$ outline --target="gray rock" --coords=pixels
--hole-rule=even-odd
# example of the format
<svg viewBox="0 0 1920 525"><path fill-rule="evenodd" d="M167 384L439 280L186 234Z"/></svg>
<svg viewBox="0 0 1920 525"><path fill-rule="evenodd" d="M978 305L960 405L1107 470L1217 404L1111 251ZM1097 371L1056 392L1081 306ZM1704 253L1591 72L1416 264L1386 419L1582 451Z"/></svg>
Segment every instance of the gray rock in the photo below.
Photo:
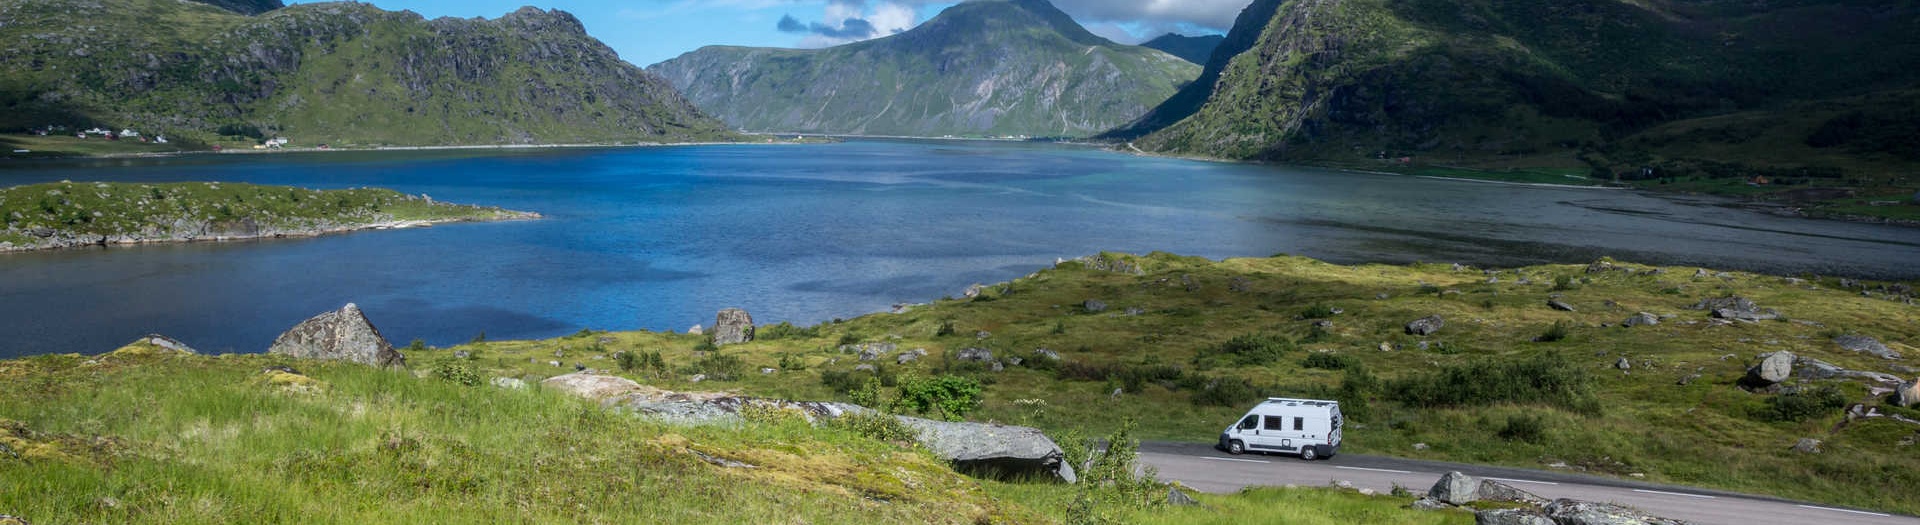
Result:
<svg viewBox="0 0 1920 525"><path fill-rule="evenodd" d="M1251 281L1244 277L1236 276L1229 279L1229 290L1238 293L1244 293L1252 290L1252 285Z"/></svg>
<svg viewBox="0 0 1920 525"><path fill-rule="evenodd" d="M1312 323L1312 327L1322 330L1331 330L1334 326L1331 321L1323 320L1317 320Z"/></svg>
<svg viewBox="0 0 1920 525"><path fill-rule="evenodd" d="M1059 361L1063 358L1056 352L1047 348L1036 348L1034 351L1034 355L1038 358L1045 359L1051 361Z"/></svg>
<svg viewBox="0 0 1920 525"><path fill-rule="evenodd" d="M687 379L691 383L698 383L702 382L708 378L705 374L696 374Z"/></svg>
<svg viewBox="0 0 1920 525"><path fill-rule="evenodd" d="M1438 315L1432 315L1412 321L1408 323L1405 328L1407 334L1419 336L1426 336L1435 333L1444 327L1444 319Z"/></svg>
<svg viewBox="0 0 1920 525"><path fill-rule="evenodd" d="M1024 359L1016 356L1010 356L1005 359L1005 363L1010 366L1019 366L1024 363Z"/></svg>
<svg viewBox="0 0 1920 525"><path fill-rule="evenodd" d="M1410 509L1429 511L1450 509L1452 507L1446 503L1431 497L1423 497L1418 499L1409 505Z"/></svg>
<svg viewBox="0 0 1920 525"><path fill-rule="evenodd" d="M1850 370L1816 359L1803 356L1799 356L1794 360L1793 369L1793 375L1800 378L1816 380L1831 379L1860 379L1871 383L1888 384L1897 384L1903 381L1900 377L1885 373L1878 372Z"/></svg>
<svg viewBox="0 0 1920 525"><path fill-rule="evenodd" d="M916 361L918 360L920 356L911 352L906 352L898 355L895 359L897 364L905 364Z"/></svg>
<svg viewBox="0 0 1920 525"><path fill-rule="evenodd" d="M1609 504L1588 502L1566 499L1559 499L1548 505L1545 509L1548 516L1558 525L1685 525L1683 521L1661 518L1630 508Z"/></svg>
<svg viewBox="0 0 1920 525"><path fill-rule="evenodd" d="M977 340L984 340L989 338L993 335L989 331L981 330L982 331L977 331L975 335Z"/></svg>
<svg viewBox="0 0 1920 525"><path fill-rule="evenodd" d="M1575 307L1569 304L1556 299L1551 299L1547 301L1547 305L1552 309L1562 311L1572 312L1576 311Z"/></svg>
<svg viewBox="0 0 1920 525"><path fill-rule="evenodd" d="M984 348L971 347L959 350L953 358L963 361L987 362L993 360L993 355L991 351Z"/></svg>
<svg viewBox="0 0 1920 525"><path fill-rule="evenodd" d="M1088 312L1096 313L1105 311L1108 307L1107 304L1101 301L1089 299L1083 303L1083 308Z"/></svg>
<svg viewBox="0 0 1920 525"><path fill-rule="evenodd" d="M744 310L736 308L729 308L718 312L713 330L713 337L715 346L721 346L751 342L754 337L754 326L750 315Z"/></svg>
<svg viewBox="0 0 1920 525"><path fill-rule="evenodd" d="M977 283L969 286L963 291L963 297L969 299L978 297L984 291L984 286Z"/></svg>
<svg viewBox="0 0 1920 525"><path fill-rule="evenodd" d="M609 399L641 390L641 385L634 381L619 377L593 374L581 372L553 377L540 382L542 387L593 400Z"/></svg>
<svg viewBox="0 0 1920 525"><path fill-rule="evenodd" d="M1530 506L1539 507L1550 503L1550 501L1529 492L1492 480L1481 480L1476 495L1478 500L1485 501L1526 504Z"/></svg>
<svg viewBox="0 0 1920 525"><path fill-rule="evenodd" d="M471 358L471 353L467 351L462 350L460 351L456 351L452 354L457 359L467 359Z"/></svg>
<svg viewBox="0 0 1920 525"><path fill-rule="evenodd" d="M996 360L990 362L990 370L993 372L1000 372L1004 371L1005 366L1001 361Z"/></svg>
<svg viewBox="0 0 1920 525"><path fill-rule="evenodd" d="M1894 394L1894 399L1896 404L1903 407L1915 407L1920 406L1920 378L1915 381L1902 383L1896 390Z"/></svg>
<svg viewBox="0 0 1920 525"><path fill-rule="evenodd" d="M1777 384L1791 377L1796 356L1790 352L1782 351L1760 355L1762 361L1748 370L1745 382L1751 386L1763 387Z"/></svg>
<svg viewBox="0 0 1920 525"><path fill-rule="evenodd" d="M340 360L381 367L400 367L405 365L405 357L387 341L358 308L355 304L350 303L338 310L321 314L300 323L278 337L269 349L269 353L303 359Z"/></svg>
<svg viewBox="0 0 1920 525"><path fill-rule="evenodd" d="M1822 452L1820 446L1823 441L1811 438L1802 438L1790 449L1796 452L1806 454L1818 454Z"/></svg>
<svg viewBox="0 0 1920 525"><path fill-rule="evenodd" d="M687 334L692 335L704 335L704 329L702 325L696 324L691 327L687 330Z"/></svg>
<svg viewBox="0 0 1920 525"><path fill-rule="evenodd" d="M1709 273L1706 269L1702 268L1703 269L1697 269L1693 277L1697 279L1706 278L1710 277Z"/></svg>
<svg viewBox="0 0 1920 525"><path fill-rule="evenodd" d="M1614 365L1615 368L1621 370L1629 370L1633 367L1627 357L1620 357Z"/></svg>
<svg viewBox="0 0 1920 525"><path fill-rule="evenodd" d="M1136 307L1129 307L1125 310L1124 315L1129 316L1136 316L1143 315L1147 312L1144 309Z"/></svg>
<svg viewBox="0 0 1920 525"><path fill-rule="evenodd" d="M873 365L869 364L859 364L854 367L854 371L877 371L877 367Z"/></svg>
<svg viewBox="0 0 1920 525"><path fill-rule="evenodd" d="M1779 317L1778 312L1768 309L1763 309L1748 299L1736 296L1705 299L1691 306L1692 310L1709 310L1715 318L1736 320L1755 321L1773 320Z"/></svg>
<svg viewBox="0 0 1920 525"><path fill-rule="evenodd" d="M1428 492L1428 497L1453 505L1463 505L1476 501L1479 485L1478 481L1458 471L1453 471L1442 476Z"/></svg>
<svg viewBox="0 0 1920 525"><path fill-rule="evenodd" d="M1639 312L1634 315L1629 317L1622 322L1622 326L1628 327L1647 326L1654 326L1659 324L1660 320L1659 316L1646 312Z"/></svg>
<svg viewBox="0 0 1920 525"><path fill-rule="evenodd" d="M843 345L839 348L843 352L858 352L858 361L873 361L884 355L890 354L896 350L898 346L893 343L881 342L877 343L864 343L856 345Z"/></svg>
<svg viewBox="0 0 1920 525"><path fill-rule="evenodd" d="M1881 342L1874 338L1866 336L1850 334L1837 337L1833 341L1843 349L1855 352L1864 353L1885 359L1901 359L1901 355L1890 349Z"/></svg>
<svg viewBox="0 0 1920 525"><path fill-rule="evenodd" d="M142 338L148 343L154 346L169 350L190 354L199 354L196 350L185 344L175 339L159 334L150 334Z"/></svg>
<svg viewBox="0 0 1920 525"><path fill-rule="evenodd" d="M1555 525L1554 521L1538 510L1527 508L1514 508L1510 509L1499 509L1483 510L1475 512L1475 525Z"/></svg>
<svg viewBox="0 0 1920 525"><path fill-rule="evenodd" d="M953 463L960 469L992 474L1017 475L1039 473L1051 473L1071 482L1077 481L1070 468L1065 468L1061 449L1042 432L1035 428L962 422L944 422L904 416L896 417L917 432L919 443L938 457Z"/></svg>
<svg viewBox="0 0 1920 525"><path fill-rule="evenodd" d="M1197 505L1200 503L1192 497L1176 487L1169 487L1169 491L1167 497L1167 504L1174 506L1192 506Z"/></svg>

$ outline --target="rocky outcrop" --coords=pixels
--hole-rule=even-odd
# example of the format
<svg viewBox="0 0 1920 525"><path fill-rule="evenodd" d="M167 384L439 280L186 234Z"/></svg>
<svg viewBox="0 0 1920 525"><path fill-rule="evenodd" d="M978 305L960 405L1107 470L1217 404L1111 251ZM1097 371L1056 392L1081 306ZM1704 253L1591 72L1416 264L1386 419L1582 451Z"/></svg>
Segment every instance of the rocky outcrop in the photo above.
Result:
<svg viewBox="0 0 1920 525"><path fill-rule="evenodd" d="M1439 315L1433 315L1421 318L1408 323L1405 328L1407 334L1419 336L1425 336L1437 333L1440 329L1444 327L1444 319Z"/></svg>
<svg viewBox="0 0 1920 525"><path fill-rule="evenodd" d="M1659 325L1660 319L1656 314L1644 312L1640 312L1629 317L1622 322L1622 326L1628 327L1647 326Z"/></svg>
<svg viewBox="0 0 1920 525"><path fill-rule="evenodd" d="M1920 378L1915 381L1902 383L1896 390L1894 396L1894 401L1898 406L1907 407L1920 407Z"/></svg>
<svg viewBox="0 0 1920 525"><path fill-rule="evenodd" d="M1685 525L1684 521L1658 517L1635 509L1611 504L1580 501L1568 499L1558 499L1544 508L1546 515L1559 525Z"/></svg>
<svg viewBox="0 0 1920 525"><path fill-rule="evenodd" d="M1481 480L1476 493L1476 498L1480 501L1523 504L1538 507L1547 505L1550 501L1529 492L1492 480Z"/></svg>
<svg viewBox="0 0 1920 525"><path fill-rule="evenodd" d="M954 355L954 359L962 361L983 362L993 361L994 357L991 350L983 348L970 348L959 349Z"/></svg>
<svg viewBox="0 0 1920 525"><path fill-rule="evenodd" d="M303 359L340 360L381 367L399 367L405 365L405 357L386 340L355 304L350 303L338 310L321 314L302 322L278 337L269 349L269 353Z"/></svg>
<svg viewBox="0 0 1920 525"><path fill-rule="evenodd" d="M1457 471L1453 471L1442 476L1429 490L1428 497L1452 505L1464 505L1477 500L1477 494L1480 486L1478 480Z"/></svg>
<svg viewBox="0 0 1920 525"><path fill-rule="evenodd" d="M1901 359L1901 355L1890 349L1880 341L1871 337L1853 334L1836 337L1833 341L1843 349L1854 352L1864 353L1885 359Z"/></svg>
<svg viewBox="0 0 1920 525"><path fill-rule="evenodd" d="M1556 299L1551 299L1546 303L1551 309L1561 311L1572 312L1576 311L1575 307L1569 304Z"/></svg>
<svg viewBox="0 0 1920 525"><path fill-rule="evenodd" d="M1090 313L1097 313L1105 311L1108 307L1107 303L1097 300L1090 299L1083 302L1083 309Z"/></svg>
<svg viewBox="0 0 1920 525"><path fill-rule="evenodd" d="M751 317L745 310L736 308L729 308L717 312L716 320L711 330L714 344L718 346L751 342L754 337L754 325Z"/></svg>
<svg viewBox="0 0 1920 525"><path fill-rule="evenodd" d="M1779 319L1779 313L1771 309L1763 309L1748 299L1736 296L1705 299L1691 306L1694 310L1708 310L1714 318L1746 321L1761 321Z"/></svg>
<svg viewBox="0 0 1920 525"><path fill-rule="evenodd" d="M897 416L901 421L918 432L919 442L937 456L952 462L961 469L995 475L1053 474L1069 482L1078 481L1073 467L1062 460L1063 454L1060 448L1042 432L1035 428L962 422L944 422L904 416Z"/></svg>
<svg viewBox="0 0 1920 525"><path fill-rule="evenodd" d="M1557 525L1540 510L1529 508L1513 508L1511 509L1494 509L1478 511L1475 514L1475 525Z"/></svg>
<svg viewBox="0 0 1920 525"><path fill-rule="evenodd" d="M550 389L568 394L593 400L604 400L640 391L643 387L637 382L620 377L594 374L587 371L548 378L540 383L543 388Z"/></svg>
<svg viewBox="0 0 1920 525"><path fill-rule="evenodd" d="M146 343L163 349L190 354L198 354L197 351L184 343L170 337L158 334L149 334L141 339Z"/></svg>
<svg viewBox="0 0 1920 525"><path fill-rule="evenodd" d="M1803 356L1795 357L1792 367L1794 376L1812 380L1833 379L1858 379L1871 383L1891 385L1901 383L1902 379L1891 374L1867 371L1849 370L1827 362Z"/></svg>
<svg viewBox="0 0 1920 525"><path fill-rule="evenodd" d="M1791 377L1796 356L1790 352L1782 351L1760 355L1761 362L1750 368L1742 382L1753 387L1765 387L1780 383Z"/></svg>

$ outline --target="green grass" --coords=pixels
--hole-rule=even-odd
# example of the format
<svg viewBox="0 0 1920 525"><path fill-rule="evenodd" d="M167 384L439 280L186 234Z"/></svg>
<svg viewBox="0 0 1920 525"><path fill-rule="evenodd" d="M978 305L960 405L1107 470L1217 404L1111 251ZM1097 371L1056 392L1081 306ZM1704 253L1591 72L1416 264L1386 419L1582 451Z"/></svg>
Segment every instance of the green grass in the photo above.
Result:
<svg viewBox="0 0 1920 525"><path fill-rule="evenodd" d="M27 234L52 229L56 237L125 235L149 239L216 236L247 236L249 230L275 230L292 233L302 230L324 231L397 221L496 220L528 216L495 208L442 203L385 189L313 190L293 187L211 182L167 183L107 183L61 182L16 186L0 189L1 240L25 247L43 242Z"/></svg>
<svg viewBox="0 0 1920 525"><path fill-rule="evenodd" d="M1919 481L1920 461L1902 443L1920 429L1883 419L1856 422L1834 431L1843 418L1838 410L1818 412L1806 421L1773 421L1763 417L1769 395L1744 393L1733 385L1756 354L1787 349L1853 369L1893 372L1886 361L1844 351L1832 343L1829 331L1863 332L1913 356L1915 309L1897 302L1838 289L1833 278L1797 285L1778 277L1734 272L1732 279L1693 278L1694 268L1615 264L1637 272L1586 273L1583 264L1507 269L1493 285L1477 269L1454 273L1448 265L1340 266L1295 257L1210 261L1156 254L1129 258L1147 269L1144 276L1095 271L1071 263L1017 280L1010 296L987 287L991 301L944 300L900 314L879 314L813 327L817 333L726 347L719 352L740 357L750 372L731 382L691 384L679 374L637 377L672 390L739 389L753 394L802 399L850 399L819 378L852 370L857 359L836 349L843 339L894 342L900 349L927 348L931 355L903 366L881 357L886 375L964 374L982 381L985 401L968 418L1099 435L1113 430L1115 412L1134 415L1141 438L1208 443L1260 395L1341 398L1353 416L1345 447L1352 452L1540 468L1559 463L1589 472L1905 512L1920 508L1893 495ZM652 332L594 333L552 340L491 342L458 346L503 373L545 376L568 372L574 363L611 369L592 349L658 351L675 370L693 361L697 337ZM1743 295L1793 320L1713 327L1704 312L1685 309L1699 299L1729 294ZM998 373L944 356L970 346L1028 360ZM1405 322L1431 314L1444 315L1447 328L1423 340L1403 333ZM1493 381L1461 396L1433 398L1412 394L1478 378ZM1656 326L1621 328L1621 321L1638 311L1678 315ZM1827 440L1829 453L1813 456L1790 453L1787 448L1803 436ZM1857 383L1830 381L1851 401L1884 406ZM1273 349L1280 358L1239 361L1222 348ZM1531 417L1524 441L1501 437L1515 416ZM1333 328L1317 335L1303 312L1331 312ZM1565 322L1561 340L1536 343L1544 329ZM1563 313L1544 306L1550 293L1579 308ZM1038 362L1035 347L1062 353L1063 363ZM1075 308L1089 298L1111 305L1103 314ZM1232 292L1227 283L1236 276L1250 283L1251 292ZM784 360L805 369L758 374ZM1578 287L1553 292L1555 281L1582 281ZM1180 284L1185 274L1202 285L1191 293ZM1612 367L1621 356L1633 363L1627 372ZM1309 359L1313 352L1331 352L1344 358ZM1134 317L1117 313L1131 306L1148 312ZM1292 342L1244 346L1255 338ZM546 365L560 349L563 369ZM1681 377L1702 375L1683 387Z"/></svg>
<svg viewBox="0 0 1920 525"><path fill-rule="evenodd" d="M259 355L195 356L168 351L142 342L100 356L51 355L0 362L0 479L0 509L37 523L637 523L1056 523L1088 513L1061 503L1087 491L1107 491L1100 486L978 480L960 475L922 449L898 442L900 430L849 425L815 425L780 411L745 411L745 422L718 426L672 426L606 410L593 403L543 389L510 390L443 379L424 369L409 372ZM1313 490L1256 492L1241 496L1203 496L1207 511L1143 504L1094 508L1095 515L1124 517L1126 523L1182 522L1204 516L1237 516L1260 521L1325 513L1349 523L1461 523L1461 513L1414 515L1397 499ZM748 463L756 468L722 468L702 457ZM269 368L295 366L300 375Z"/></svg>
<svg viewBox="0 0 1920 525"><path fill-rule="evenodd" d="M8 135L0 137L0 158L93 156L174 153L191 149L181 144L163 144L133 140L108 140L97 137L80 139L70 135L53 136ZM28 150L28 153L16 153L16 150Z"/></svg>

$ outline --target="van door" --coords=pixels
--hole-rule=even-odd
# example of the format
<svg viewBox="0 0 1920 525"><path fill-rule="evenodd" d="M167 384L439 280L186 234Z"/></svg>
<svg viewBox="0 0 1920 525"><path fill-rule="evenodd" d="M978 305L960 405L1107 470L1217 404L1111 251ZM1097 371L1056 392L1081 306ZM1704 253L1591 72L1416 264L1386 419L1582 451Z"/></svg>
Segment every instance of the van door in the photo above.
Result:
<svg viewBox="0 0 1920 525"><path fill-rule="evenodd" d="M1251 448L1267 451L1295 451L1294 435L1287 429L1291 428L1291 420L1288 416L1272 415L1263 415L1261 423L1261 427L1252 439L1247 440L1247 445Z"/></svg>

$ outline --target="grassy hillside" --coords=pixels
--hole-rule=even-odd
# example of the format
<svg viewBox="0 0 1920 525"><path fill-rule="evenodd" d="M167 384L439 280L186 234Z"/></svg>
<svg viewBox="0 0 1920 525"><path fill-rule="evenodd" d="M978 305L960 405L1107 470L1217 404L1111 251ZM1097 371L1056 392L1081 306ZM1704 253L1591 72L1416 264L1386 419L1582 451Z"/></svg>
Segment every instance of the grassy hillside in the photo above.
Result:
<svg viewBox="0 0 1920 525"><path fill-rule="evenodd" d="M1405 511L1409 497L1363 497L1350 491L1269 489L1228 496L1199 495L1205 507L1109 504L1103 488L989 481L962 476L912 444L884 441L839 426L814 426L776 413L728 426L675 426L621 415L557 392L466 384L421 370L419 374L257 355L195 356L141 342L101 356L55 355L0 362L0 484L0 511L38 523L717 523L1089 523L1224 523L1231 519L1299 523L1471 523L1471 513ZM755 468L725 468L707 458L751 463Z"/></svg>
<svg viewBox="0 0 1920 525"><path fill-rule="evenodd" d="M924 136L1085 136L1128 121L1165 98L1198 73L1196 66L1169 55L1141 47L1119 45L1090 33L1044 0L996 0L963 3L948 9L922 25L901 34L819 50L799 50L713 46L649 67L649 71L665 76L701 108L740 128L757 131Z"/></svg>
<svg viewBox="0 0 1920 525"><path fill-rule="evenodd" d="M1163 108L1160 117L1114 134L1118 139L1145 135L1136 146L1152 151L1223 158L1393 165L1405 157L1410 164L1475 169L1582 169L1598 180L1685 179L1708 182L1693 189L1733 194L1757 175L1770 179L1763 192L1797 200L1791 190L1810 187L1850 188L1863 198L1919 188L1908 141L1892 140L1913 128L1914 116L1903 103L1920 78L1903 65L1920 58L1920 41L1909 28L1920 18L1920 7L1908 2L1868 4L1832 1L1743 4L1685 1L1560 0L1530 3L1354 0L1302 0L1257 4L1276 8L1263 24L1242 23L1223 48L1255 38L1247 51L1210 65L1221 80L1204 86L1206 102ZM1674 127L1720 129L1676 137Z"/></svg>
<svg viewBox="0 0 1920 525"><path fill-rule="evenodd" d="M176 241L222 237L244 238L318 234L407 221L438 222L526 218L538 215L492 208L444 203L384 189L313 190L291 187L228 183L83 183L59 182L0 188L0 219L6 226L0 230L0 251L102 244Z"/></svg>
<svg viewBox="0 0 1920 525"><path fill-rule="evenodd" d="M719 123L700 114L665 82L621 60L567 13L526 8L496 19L425 19L411 12L388 12L363 3L302 4L248 16L205 4L160 0L0 0L0 38L19 43L0 56L0 132L53 128L66 136L93 126L167 136L183 147L284 136L298 145L443 145L714 140L731 137Z"/></svg>
<svg viewBox="0 0 1920 525"><path fill-rule="evenodd" d="M988 286L980 299L952 300L812 327L761 326L755 343L707 351L701 337L675 334L587 332L557 340L484 342L416 353L422 363L458 351L470 352L476 367L536 378L571 371L574 365L619 370L617 353L660 353L658 366L637 365L623 374L672 390L738 389L754 394L803 399L886 400L913 377L960 375L983 383L985 402L970 418L1039 426L1050 431L1100 435L1114 430L1119 412L1136 417L1143 438L1207 442L1256 400L1268 395L1342 399L1351 421L1345 446L1352 452L1581 471L1905 512L1920 510L1901 496L1920 466L1911 451L1920 427L1880 417L1847 422L1838 401L1920 420L1920 412L1894 407L1860 380L1793 380L1788 394L1743 391L1736 383L1760 353L1787 350L1845 368L1914 377L1905 364L1841 349L1834 338L1852 333L1874 337L1905 356L1917 355L1911 285L1737 274L1632 265L1544 266L1505 270L1494 276L1444 265L1343 267L1295 257L1218 261L1158 255L1109 258L1143 270L1142 275L1087 269L1074 262L1002 285ZM1721 323L1689 305L1732 294L1781 312L1782 321ZM1024 361L1001 370L948 357L974 346ZM1402 331L1408 322L1434 313L1447 323L1435 336L1415 337ZM892 343L897 349L865 364L841 345ZM1788 450L1801 438L1824 439L1825 454L1809 455ZM1656 326L1621 327L1639 311L1671 316ZM899 365L895 356L914 347L930 350L929 357ZM1547 307L1550 297L1576 308L1572 313ZM1036 348L1055 350L1064 360L1048 361ZM1089 298L1106 304L1104 311L1088 310ZM858 364L877 365L878 371L854 371Z"/></svg>

